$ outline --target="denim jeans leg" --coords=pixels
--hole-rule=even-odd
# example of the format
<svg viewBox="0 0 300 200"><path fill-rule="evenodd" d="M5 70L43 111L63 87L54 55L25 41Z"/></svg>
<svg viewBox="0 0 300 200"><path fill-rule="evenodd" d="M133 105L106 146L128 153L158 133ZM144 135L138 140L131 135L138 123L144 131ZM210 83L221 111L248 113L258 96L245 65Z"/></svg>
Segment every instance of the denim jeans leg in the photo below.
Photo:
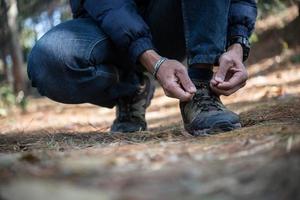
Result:
<svg viewBox="0 0 300 200"><path fill-rule="evenodd" d="M221 54L225 52L227 34L228 16L230 4L230 0L226 0L222 1L218 0L166 0L150 0L148 6L143 14L144 17L151 30L154 44L160 54L169 58L176 59L181 61L186 55L188 58L188 65L190 66L194 64L215 64Z"/></svg>
<svg viewBox="0 0 300 200"><path fill-rule="evenodd" d="M88 18L84 18L67 21L55 27L43 36L37 43L33 49L29 57L28 68L28 75L34 87L36 87L41 94L48 97L53 100L63 103L75 104L82 103L90 103L106 107L113 107L119 97L129 95L135 92L137 88L137 85L133 75L132 80L125 82L120 82L119 75L123 68L115 66L119 64L115 62L117 53L108 37L100 30L94 21Z"/></svg>
<svg viewBox="0 0 300 200"><path fill-rule="evenodd" d="M182 8L186 42L188 61L188 65L190 66L194 64L206 63L207 64L213 64L217 63L220 56L225 51L227 34L228 18L229 9L230 5L230 0L181 0L182 4Z"/></svg>
<svg viewBox="0 0 300 200"><path fill-rule="evenodd" d="M181 61L185 58L186 54L185 42L185 38L182 14L181 1L179 0L151 0L148 5L143 14L144 18L146 22L150 28L153 39L154 45L160 55L167 57L171 59L176 59Z"/></svg>

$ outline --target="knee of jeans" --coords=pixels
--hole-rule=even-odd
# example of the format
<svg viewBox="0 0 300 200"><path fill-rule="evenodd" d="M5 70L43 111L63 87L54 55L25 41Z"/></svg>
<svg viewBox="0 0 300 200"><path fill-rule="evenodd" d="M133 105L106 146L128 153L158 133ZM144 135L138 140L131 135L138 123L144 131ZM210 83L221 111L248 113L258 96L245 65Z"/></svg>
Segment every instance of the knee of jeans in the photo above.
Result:
<svg viewBox="0 0 300 200"><path fill-rule="evenodd" d="M104 33L97 25L93 20L86 19L76 20L71 20L58 25L49 31L38 41L33 50L33 54L37 54L41 57L46 58L47 62L51 61L53 63L58 64L61 66L63 65L81 69L90 66L99 64L106 63L112 59L113 50L113 46L108 37Z"/></svg>
<svg viewBox="0 0 300 200"><path fill-rule="evenodd" d="M42 61L42 57L40 53L39 45L37 44L35 44L35 45L31 51L28 58L27 69L27 73L28 77L31 82L33 87L37 87L37 83L39 79L40 80L44 78L42 77L41 77L43 73L41 73L42 68L41 65Z"/></svg>
<svg viewBox="0 0 300 200"><path fill-rule="evenodd" d="M54 72L60 67L58 67L59 63L60 55L59 49L53 40L51 34L47 33L47 34L37 41L30 53L28 59L28 68L27 70L29 79L34 83L36 83L44 79L45 76L49 75L49 71Z"/></svg>
<svg viewBox="0 0 300 200"><path fill-rule="evenodd" d="M77 47L73 46L73 47L68 44L63 45L65 36L61 36L65 33L60 33L60 29L54 28L48 32L40 39L36 43L32 49L28 58L28 65L27 70L28 76L32 83L33 87L39 87L41 83L45 82L45 79L50 76L53 77L61 76L66 71L64 66L70 66L76 68L83 67L77 62L82 62L81 59L75 57L74 52L76 52Z"/></svg>

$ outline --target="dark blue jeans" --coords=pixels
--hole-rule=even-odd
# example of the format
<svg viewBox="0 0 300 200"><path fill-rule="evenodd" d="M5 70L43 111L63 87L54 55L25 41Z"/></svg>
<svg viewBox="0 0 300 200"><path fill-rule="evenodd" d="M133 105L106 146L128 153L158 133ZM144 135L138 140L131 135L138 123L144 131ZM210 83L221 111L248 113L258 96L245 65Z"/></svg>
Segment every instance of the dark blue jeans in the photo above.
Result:
<svg viewBox="0 0 300 200"><path fill-rule="evenodd" d="M118 98L132 95L137 89L140 82L139 77L139 70L137 66L132 66L129 61L114 45L109 38L97 25L91 18L80 18L71 20L58 25L48 32L36 43L29 57L28 66L28 75L32 83L32 86L37 88L40 94L58 102L73 104L84 103L90 103L101 106L108 107L113 107L116 103ZM154 45L161 55L172 59L182 60L187 56L189 65L205 63L213 64L225 50L227 31L227 25L230 0L163 0L152 0L146 9L141 12L152 33Z"/></svg>

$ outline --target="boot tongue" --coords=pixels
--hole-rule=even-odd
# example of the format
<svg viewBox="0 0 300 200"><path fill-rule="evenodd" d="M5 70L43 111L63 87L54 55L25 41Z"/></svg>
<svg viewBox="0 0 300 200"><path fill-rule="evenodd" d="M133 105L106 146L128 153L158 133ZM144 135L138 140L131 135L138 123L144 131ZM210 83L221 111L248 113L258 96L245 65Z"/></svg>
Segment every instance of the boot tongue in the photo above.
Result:
<svg viewBox="0 0 300 200"><path fill-rule="evenodd" d="M214 96L219 99L219 95L216 94L211 90L210 85L210 81L208 80L202 80L192 79L192 81L196 87L197 89L197 93L199 93L205 96Z"/></svg>
<svg viewBox="0 0 300 200"><path fill-rule="evenodd" d="M206 80L202 80L192 79L192 81L198 90L199 89L209 89L210 85L210 81Z"/></svg>
<svg viewBox="0 0 300 200"><path fill-rule="evenodd" d="M197 89L197 91L194 97L194 101L198 102L198 106L200 106L202 110L207 112L211 111L218 111L222 110L224 106L221 103L218 95L217 95L211 90L210 85L210 81L206 80L198 80L192 79L192 81L195 85Z"/></svg>

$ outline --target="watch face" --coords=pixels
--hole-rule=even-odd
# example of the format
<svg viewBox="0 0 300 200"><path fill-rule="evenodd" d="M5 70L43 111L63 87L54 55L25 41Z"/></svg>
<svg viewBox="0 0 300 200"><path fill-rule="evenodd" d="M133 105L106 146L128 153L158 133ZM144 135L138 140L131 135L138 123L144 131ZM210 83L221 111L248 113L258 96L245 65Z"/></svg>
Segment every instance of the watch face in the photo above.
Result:
<svg viewBox="0 0 300 200"><path fill-rule="evenodd" d="M243 38L243 44L248 48L250 48L250 43L248 39L247 38Z"/></svg>

